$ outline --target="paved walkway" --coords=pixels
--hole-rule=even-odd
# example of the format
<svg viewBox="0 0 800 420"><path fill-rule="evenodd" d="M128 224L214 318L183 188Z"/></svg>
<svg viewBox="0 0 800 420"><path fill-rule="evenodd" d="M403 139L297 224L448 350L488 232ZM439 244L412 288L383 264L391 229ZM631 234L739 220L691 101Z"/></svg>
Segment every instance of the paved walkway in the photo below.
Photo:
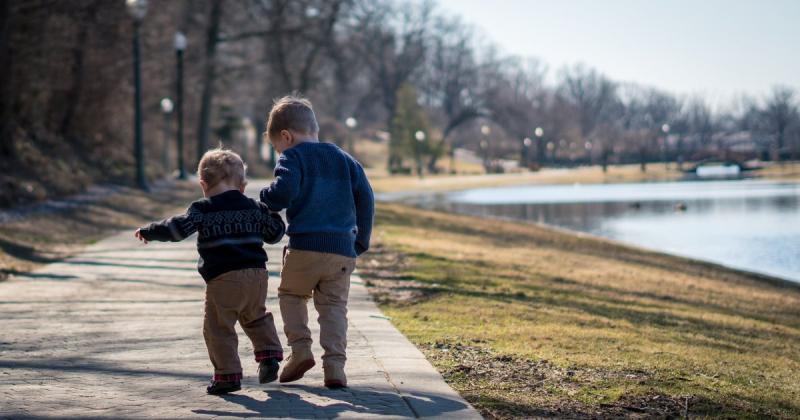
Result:
<svg viewBox="0 0 800 420"><path fill-rule="evenodd" d="M322 386L321 361L298 383L258 385L250 342L240 330L239 344L245 375L242 392L223 397L209 396L204 392L211 370L201 332L203 314L204 284L195 269L196 255L193 239L175 244L153 243L141 246L129 231L91 246L80 255L0 283L0 418L63 418L70 417L121 418L285 417L302 418L424 417L479 418L478 413L448 386L420 352L380 313L356 275L352 280L347 374L350 387L343 390L328 390ZM281 246L269 247L270 293L266 306L275 313L279 332L283 329L276 298ZM315 342L315 356L323 353ZM317 319L310 305L310 319Z"/></svg>

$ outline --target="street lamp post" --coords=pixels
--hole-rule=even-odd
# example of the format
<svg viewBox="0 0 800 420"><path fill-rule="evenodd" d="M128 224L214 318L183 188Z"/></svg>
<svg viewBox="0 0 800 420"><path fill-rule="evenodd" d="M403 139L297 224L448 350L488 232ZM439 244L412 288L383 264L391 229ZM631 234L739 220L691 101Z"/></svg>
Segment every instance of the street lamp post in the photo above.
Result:
<svg viewBox="0 0 800 420"><path fill-rule="evenodd" d="M357 126L357 120L353 117L349 117L345 120L345 124L348 128L348 152L353 155L355 154L354 145L354 130Z"/></svg>
<svg viewBox="0 0 800 420"><path fill-rule="evenodd" d="M184 135L183 124L183 53L187 46L187 41L185 36L181 31L175 33L174 44L176 55L176 99L177 133L177 156L178 178L182 180L187 178L184 166L183 133Z"/></svg>
<svg viewBox="0 0 800 420"><path fill-rule="evenodd" d="M416 159L418 176L422 179L422 171L421 146L425 140L426 136L424 132L420 130L415 132L415 138L417 141L415 145Z"/></svg>
<svg viewBox="0 0 800 420"><path fill-rule="evenodd" d="M537 140L537 159L539 166L543 166L544 156L544 147L543 136L544 132L541 127L536 127L534 131L534 135Z"/></svg>
<svg viewBox="0 0 800 420"><path fill-rule="evenodd" d="M488 146L488 141L486 140L481 140L479 144L479 145L483 159L483 165L486 173L489 173L489 169Z"/></svg>
<svg viewBox="0 0 800 420"><path fill-rule="evenodd" d="M529 149L532 144L532 140L530 138L526 137L523 140L523 152L522 159L523 165L526 169L530 167L529 160Z"/></svg>
<svg viewBox="0 0 800 420"><path fill-rule="evenodd" d="M585 141L584 148L586 152L586 159L590 165L593 164L592 153L593 144L589 141Z"/></svg>
<svg viewBox="0 0 800 420"><path fill-rule="evenodd" d="M664 134L663 139L661 146L661 156L664 163L666 169L669 169L669 165L667 161L666 156L667 139L669 134L670 128L669 124L662 124L661 130Z"/></svg>
<svg viewBox="0 0 800 420"><path fill-rule="evenodd" d="M144 171L142 131L141 102L140 49L140 24L147 11L147 0L126 0L126 5L129 13L133 19L133 49L134 83L134 150L136 165L136 178L138 186L144 190L148 189Z"/></svg>
<svg viewBox="0 0 800 420"><path fill-rule="evenodd" d="M160 102L161 111L164 118L163 137L163 146L162 165L166 173L169 171L169 148L170 144L169 140L170 122L170 116L174 108L173 100L165 96Z"/></svg>
<svg viewBox="0 0 800 420"><path fill-rule="evenodd" d="M483 138L480 143L480 147L483 153L483 161L484 167L486 172L489 172L489 167L488 144L488 136L491 132L490 126L486 125L482 125L480 130L483 136Z"/></svg>

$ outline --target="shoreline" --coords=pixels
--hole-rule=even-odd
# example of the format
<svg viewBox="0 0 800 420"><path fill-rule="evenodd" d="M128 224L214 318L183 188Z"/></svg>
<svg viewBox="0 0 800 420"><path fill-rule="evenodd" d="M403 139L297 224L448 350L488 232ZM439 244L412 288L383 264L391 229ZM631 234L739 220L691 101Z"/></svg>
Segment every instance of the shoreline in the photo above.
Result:
<svg viewBox="0 0 800 420"><path fill-rule="evenodd" d="M746 275L756 277L761 281L780 287L788 287L800 290L800 280L794 280L776 275L727 265L724 263L671 253L666 251L617 240L593 234L556 225L540 222L493 215L480 215L452 212L460 215L507 222L528 224L557 231L569 235L573 235L577 237L587 237L646 252L650 252L681 259L696 264L704 264L722 269L730 270ZM482 185L477 186L467 183L453 188L393 191L381 191L375 193L376 200L388 204L398 204L424 210L446 213L448 211L408 202L415 197L428 197L473 189L487 189L493 187ZM733 182L746 180L753 181L768 181L800 183L800 178L788 177L753 176L736 179L706 179L688 180L692 182L704 182L727 181ZM552 184L543 184L539 182L517 182L521 179L511 178L509 174L501 175L487 175L496 179L512 180L509 184L495 185L494 188L511 188L519 186L548 185L562 185L567 182ZM614 182L614 184L647 183L681 182L681 179L648 179L623 182ZM800 168L800 164L788 164L790 171ZM477 176L468 176L472 179ZM613 184L606 182L601 182L605 184ZM592 182L586 185L596 184ZM526 176L524 180L529 181Z"/></svg>
<svg viewBox="0 0 800 420"><path fill-rule="evenodd" d="M579 238L586 238L600 241L624 248L630 248L632 251L650 253L683 260L688 263L706 265L710 268L729 270L736 273L757 278L762 281L778 287L786 287L800 290L800 282L774 275L730 266L721 263L699 258L685 256L622 241L564 227L539 222L492 215L480 215L461 213L455 213L459 215L512 223L522 223L530 225ZM417 209L447 214L444 210L423 207L400 201L382 200L383 203L401 205Z"/></svg>
<svg viewBox="0 0 800 420"><path fill-rule="evenodd" d="M717 262L675 254L605 237L550 224L493 215L479 215L453 212L449 213L441 209L427 208L405 202L379 200L383 205L398 206L424 212L431 212L443 215L453 215L461 217L498 221L504 223L520 224L530 226L549 231L555 234L571 237L575 239L588 240L606 244L631 253L644 254L675 260L676 264L682 263L714 270L727 271L735 275L751 278L757 281L766 283L775 287L792 289L800 292L800 281L795 281L778 276L730 266Z"/></svg>

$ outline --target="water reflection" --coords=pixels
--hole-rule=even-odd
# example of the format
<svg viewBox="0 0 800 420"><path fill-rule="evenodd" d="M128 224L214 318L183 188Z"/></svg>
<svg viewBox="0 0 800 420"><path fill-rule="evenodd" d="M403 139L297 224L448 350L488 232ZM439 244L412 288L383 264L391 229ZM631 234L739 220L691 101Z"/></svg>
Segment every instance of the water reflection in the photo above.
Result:
<svg viewBox="0 0 800 420"><path fill-rule="evenodd" d="M726 182L694 182L654 184L597 185L577 188L568 186L535 186L473 190L457 193L420 196L407 200L419 206L466 214L538 222L584 232L679 255L711 261L734 267L800 281L800 188L799 184L762 181L730 181Z"/></svg>

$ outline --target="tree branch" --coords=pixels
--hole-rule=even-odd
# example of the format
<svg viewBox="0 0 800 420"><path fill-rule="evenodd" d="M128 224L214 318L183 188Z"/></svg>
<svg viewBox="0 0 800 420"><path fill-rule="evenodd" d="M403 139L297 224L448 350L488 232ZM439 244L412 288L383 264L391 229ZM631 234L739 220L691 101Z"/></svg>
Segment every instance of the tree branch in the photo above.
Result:
<svg viewBox="0 0 800 420"><path fill-rule="evenodd" d="M218 41L219 43L239 41L252 38L265 37L269 37L279 35L297 35L303 33L304 28L298 27L292 28L272 29L266 30L248 31L233 35L227 36L220 36Z"/></svg>

